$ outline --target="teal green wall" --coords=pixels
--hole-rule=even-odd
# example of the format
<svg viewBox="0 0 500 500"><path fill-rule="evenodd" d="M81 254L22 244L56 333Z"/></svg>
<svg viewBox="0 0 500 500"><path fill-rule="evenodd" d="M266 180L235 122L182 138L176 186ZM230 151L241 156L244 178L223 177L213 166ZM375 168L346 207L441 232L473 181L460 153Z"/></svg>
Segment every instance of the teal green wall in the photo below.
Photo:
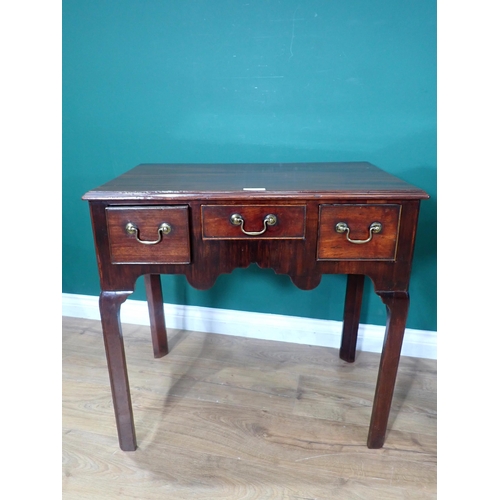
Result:
<svg viewBox="0 0 500 500"><path fill-rule="evenodd" d="M249 162L368 161L426 190L433 197L422 204L411 288L411 304L408 327L436 331L436 4L434 0L312 0L304 1L225 0L174 1L146 0L63 0L63 293L99 295L99 285L88 208L81 198L83 193L142 162ZM306 292L296 289L287 277L253 267L220 277L212 290L202 292L192 289L181 276L164 276L166 302L340 320L342 316L345 276L325 276L317 289ZM363 323L385 324L385 309L368 281L362 315ZM146 299L141 279L132 298Z"/></svg>

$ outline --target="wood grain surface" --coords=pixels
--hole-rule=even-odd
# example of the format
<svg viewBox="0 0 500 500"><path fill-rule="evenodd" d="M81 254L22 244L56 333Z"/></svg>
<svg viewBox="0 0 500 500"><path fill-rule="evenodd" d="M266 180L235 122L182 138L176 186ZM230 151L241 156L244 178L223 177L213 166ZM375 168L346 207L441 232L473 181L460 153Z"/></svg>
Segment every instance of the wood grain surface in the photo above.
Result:
<svg viewBox="0 0 500 500"><path fill-rule="evenodd" d="M62 487L64 500L132 498L137 499L287 499L436 499L436 361L403 357L400 363L386 443L383 449L370 450L365 445L379 360L379 354L359 352L355 364L339 360L337 349L173 330L169 331L169 355L159 359L153 359L149 327L123 325L138 444L137 452L122 452L117 445L116 431L100 322L74 318L63 318L63 442Z"/></svg>
<svg viewBox="0 0 500 500"><path fill-rule="evenodd" d="M367 162L326 162L316 163L230 164L141 164L110 181L86 193L83 200L135 200L145 197L149 199L172 199L180 197L187 193L191 198L193 193L209 193L211 198L215 199L221 196L225 199L231 199L231 192L240 199L243 191L247 197L276 194L283 198L288 193L296 200L301 192L305 194L313 192L319 197L322 192L341 198L349 191L348 198L355 196L366 199L386 197L392 199L425 199L429 196L420 189L394 176Z"/></svg>

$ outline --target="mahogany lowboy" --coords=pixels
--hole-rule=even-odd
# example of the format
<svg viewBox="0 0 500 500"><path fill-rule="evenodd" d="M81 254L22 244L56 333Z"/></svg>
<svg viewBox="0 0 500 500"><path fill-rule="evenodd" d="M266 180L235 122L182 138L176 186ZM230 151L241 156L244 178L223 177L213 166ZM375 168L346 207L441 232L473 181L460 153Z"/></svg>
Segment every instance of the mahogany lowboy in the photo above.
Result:
<svg viewBox="0 0 500 500"><path fill-rule="evenodd" d="M409 305L408 289L420 201L429 197L425 192L365 162L350 163L252 164L144 164L85 194L83 198L89 202L101 285L100 311L120 446L123 450L132 451L137 447L123 341L119 314L121 305L133 291L138 277L144 275L151 323L154 357L160 357L168 353L160 274L184 274L191 285L199 289L209 289L220 274L255 263L264 268L272 268L277 274L287 274L298 288L308 290L318 286L323 274L347 274L347 284L340 358L349 362L354 362L364 280L365 275L371 277L375 290L387 307L387 323L367 442L368 448L381 448L384 443Z"/></svg>

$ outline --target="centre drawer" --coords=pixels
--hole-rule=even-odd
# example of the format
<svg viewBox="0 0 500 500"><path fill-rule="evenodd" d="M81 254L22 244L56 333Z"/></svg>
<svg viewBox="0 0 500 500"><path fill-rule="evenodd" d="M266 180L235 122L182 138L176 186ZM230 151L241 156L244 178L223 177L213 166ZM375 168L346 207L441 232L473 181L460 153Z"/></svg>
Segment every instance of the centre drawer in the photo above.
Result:
<svg viewBox="0 0 500 500"><path fill-rule="evenodd" d="M318 251L318 260L395 260L397 247L401 206L396 204L333 204L331 205L320 205L319 220Z"/></svg>
<svg viewBox="0 0 500 500"><path fill-rule="evenodd" d="M305 235L305 221L306 209L305 205L269 205L202 205L202 229L203 239L303 239Z"/></svg>
<svg viewBox="0 0 500 500"><path fill-rule="evenodd" d="M106 214L111 257L112 264L129 263L152 264L190 263L190 248L188 206L185 206L158 206L136 207L106 207Z"/></svg>

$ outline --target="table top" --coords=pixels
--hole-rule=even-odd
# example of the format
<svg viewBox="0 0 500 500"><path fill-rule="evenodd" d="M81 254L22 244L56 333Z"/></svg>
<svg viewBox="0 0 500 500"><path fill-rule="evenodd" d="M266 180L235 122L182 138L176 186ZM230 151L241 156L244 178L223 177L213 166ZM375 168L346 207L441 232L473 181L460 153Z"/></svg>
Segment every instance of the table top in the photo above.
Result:
<svg viewBox="0 0 500 500"><path fill-rule="evenodd" d="M320 198L325 197L369 199L377 198L390 199L425 199L429 197L424 191L394 176L367 162L323 162L325 163L197 164L141 164L112 180L86 193L82 199L89 200L163 200L199 197L208 199L297 198Z"/></svg>

